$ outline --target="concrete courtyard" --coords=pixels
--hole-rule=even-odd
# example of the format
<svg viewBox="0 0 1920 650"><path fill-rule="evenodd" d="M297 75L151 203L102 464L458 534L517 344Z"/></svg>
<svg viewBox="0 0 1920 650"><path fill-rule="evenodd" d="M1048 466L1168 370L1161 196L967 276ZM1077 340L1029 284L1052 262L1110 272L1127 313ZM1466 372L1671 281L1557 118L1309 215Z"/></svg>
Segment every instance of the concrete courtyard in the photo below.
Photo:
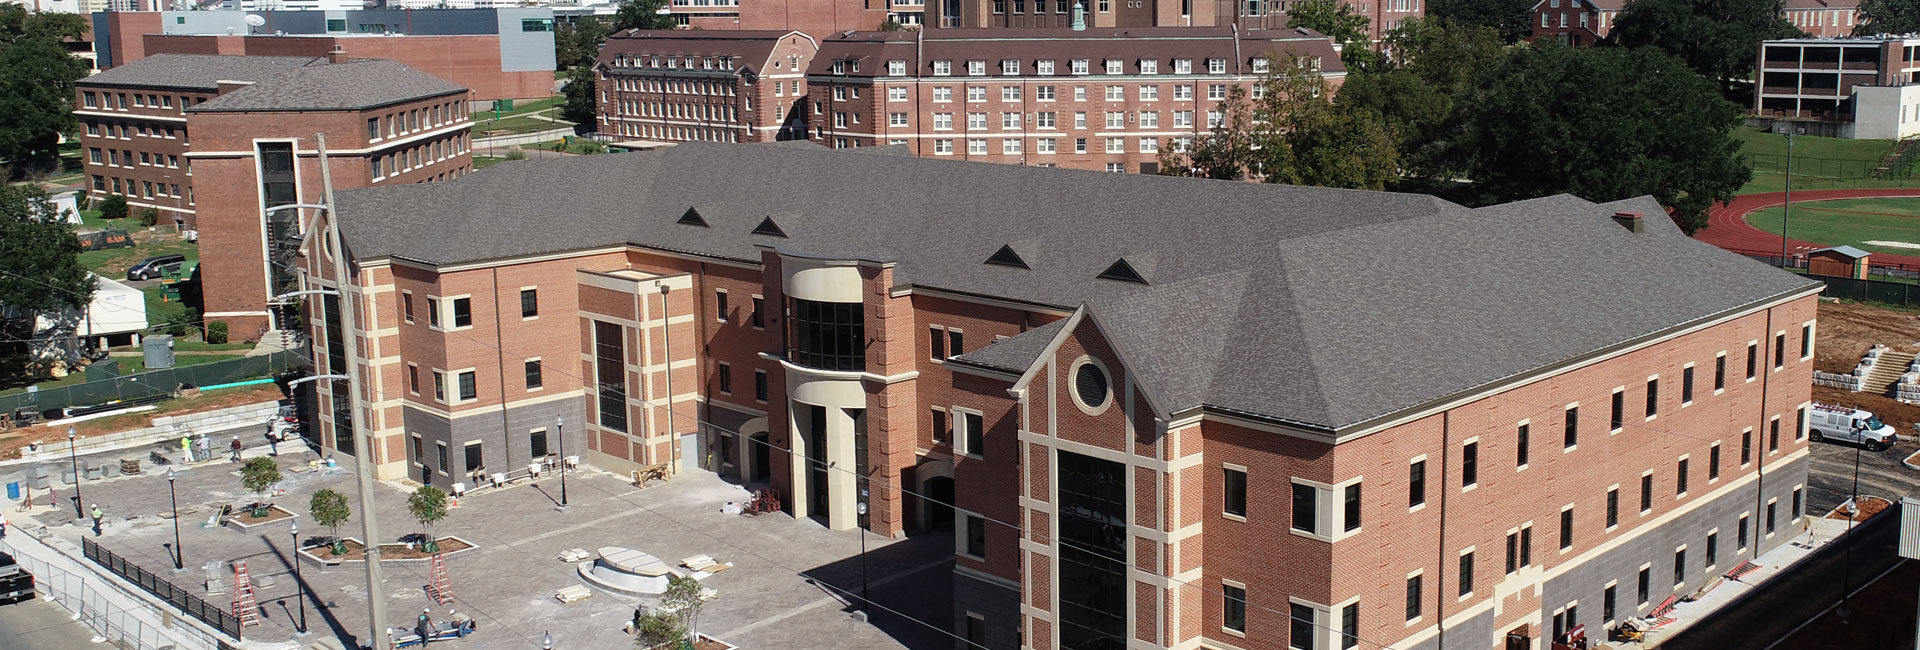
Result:
<svg viewBox="0 0 1920 650"><path fill-rule="evenodd" d="M650 553L669 563L701 553L735 565L702 581L719 594L700 613L698 627L704 634L744 647L871 648L951 648L951 533L935 533L899 541L868 535L864 574L875 606L869 622L851 616L863 576L861 535L778 514L750 518L720 512L726 501L746 501L746 491L697 469L641 490L614 476L587 470L567 478L568 510L559 510L560 484L556 478L467 497L434 530L481 546L447 558L455 604L442 606L428 598L429 562L383 560L389 626L408 626L424 606L442 621L453 608L476 620L476 634L448 645L476 649L539 649L542 634L552 633L555 648L622 648L634 643L621 629L642 599L599 590L586 600L563 605L552 596L557 589L585 583L557 555L565 549L622 546ZM244 629L244 639L282 647L291 639L307 645L322 637L337 637L347 649L367 628L365 571L359 562L330 567L305 559L301 569L310 594L307 604L308 635L295 636L299 609L288 525L202 528L209 514L223 504L241 505L255 500L239 484L238 465L216 460L178 473L179 504L200 507L180 521L185 570L171 573L173 530L165 474L155 472L84 485L86 501L101 504L108 524L98 543L220 606L230 602L231 591L205 596L206 562L244 560L257 583L263 576L273 584L255 588L261 624ZM303 540L328 534L305 515L311 494L324 487L342 492L357 512L341 534L361 537L353 471L299 472L313 456L283 444L284 493L269 500L298 514ZM22 532L76 540L93 536L90 526L76 525L71 507L41 507L8 518ZM381 542L392 542L421 528L404 509L408 487L385 482L376 485Z"/></svg>

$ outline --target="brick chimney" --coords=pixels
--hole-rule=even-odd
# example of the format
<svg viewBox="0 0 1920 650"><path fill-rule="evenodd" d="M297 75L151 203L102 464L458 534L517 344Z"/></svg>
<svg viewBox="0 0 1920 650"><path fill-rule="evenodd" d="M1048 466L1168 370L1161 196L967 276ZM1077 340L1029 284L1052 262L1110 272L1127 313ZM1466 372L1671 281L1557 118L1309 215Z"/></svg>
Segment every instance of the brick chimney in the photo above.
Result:
<svg viewBox="0 0 1920 650"><path fill-rule="evenodd" d="M338 64L348 62L347 54L343 47L336 43L328 53L328 62L331 64Z"/></svg>
<svg viewBox="0 0 1920 650"><path fill-rule="evenodd" d="M1634 233L1639 233L1644 231L1644 225L1641 213L1633 212L1623 212L1615 212L1612 217L1614 222Z"/></svg>

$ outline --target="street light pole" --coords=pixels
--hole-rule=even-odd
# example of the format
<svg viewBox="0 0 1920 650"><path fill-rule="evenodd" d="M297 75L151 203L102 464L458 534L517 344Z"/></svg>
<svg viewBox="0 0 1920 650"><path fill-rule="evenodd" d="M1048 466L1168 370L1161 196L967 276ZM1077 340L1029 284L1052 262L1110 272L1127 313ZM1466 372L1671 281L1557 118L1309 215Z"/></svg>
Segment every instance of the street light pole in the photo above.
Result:
<svg viewBox="0 0 1920 650"><path fill-rule="evenodd" d="M1781 264L1783 268L1790 266L1788 247L1788 228L1790 219L1791 187L1791 173L1794 137L1798 127L1790 127L1787 132L1787 145L1786 174L1783 186L1783 198L1782 249Z"/></svg>
<svg viewBox="0 0 1920 650"><path fill-rule="evenodd" d="M297 633L303 635L307 633L308 629L306 620L305 597L305 586L302 576L301 565L299 557L300 550L298 520L290 522L290 528L293 544L293 553L292 560L294 564L294 570L300 614L299 623L296 629Z"/></svg>
<svg viewBox="0 0 1920 650"><path fill-rule="evenodd" d="M69 426L68 433L71 468L74 475L73 494L73 500L76 519L84 518L82 507L83 500L81 496L80 484L82 480L77 464L77 432L75 427Z"/></svg>
<svg viewBox="0 0 1920 650"><path fill-rule="evenodd" d="M869 588L867 566L867 545L866 538L867 526L859 526L858 531L861 543L861 573L862 577L861 604L862 611L871 616L871 610L868 592ZM863 517L868 513L868 504L863 500L857 504L857 514Z"/></svg>
<svg viewBox="0 0 1920 650"><path fill-rule="evenodd" d="M1858 486L1861 452L1860 443L1856 443L1856 454L1854 468L1853 486L1851 492L1851 504L1843 565L1843 575L1841 599L1835 613L1844 621L1852 614L1849 601L1850 593L1851 561L1852 549L1856 541L1851 536L1860 508Z"/></svg>
<svg viewBox="0 0 1920 650"><path fill-rule="evenodd" d="M555 423L555 429L558 442L558 448L560 459L560 465L559 469L561 490L560 507L564 509L568 508L567 487L566 475L567 471L567 463L564 448L564 425L563 418L556 416Z"/></svg>
<svg viewBox="0 0 1920 650"><path fill-rule="evenodd" d="M172 518L175 537L174 548L174 571L184 570L183 559L183 549L181 545L177 500L177 493L175 485L176 475L174 468L169 468L167 476L169 483L170 500L172 509Z"/></svg>

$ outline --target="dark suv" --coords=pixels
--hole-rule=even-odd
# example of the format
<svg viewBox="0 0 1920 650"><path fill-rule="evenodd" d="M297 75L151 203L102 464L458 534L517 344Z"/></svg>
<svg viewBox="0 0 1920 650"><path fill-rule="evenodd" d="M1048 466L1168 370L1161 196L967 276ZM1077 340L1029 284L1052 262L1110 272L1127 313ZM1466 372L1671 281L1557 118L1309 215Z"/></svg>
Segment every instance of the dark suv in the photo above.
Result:
<svg viewBox="0 0 1920 650"><path fill-rule="evenodd" d="M130 268L127 272L127 280L145 280L161 277L166 271L168 266L176 266L184 263L185 259L184 255L173 254L153 257L149 258Z"/></svg>

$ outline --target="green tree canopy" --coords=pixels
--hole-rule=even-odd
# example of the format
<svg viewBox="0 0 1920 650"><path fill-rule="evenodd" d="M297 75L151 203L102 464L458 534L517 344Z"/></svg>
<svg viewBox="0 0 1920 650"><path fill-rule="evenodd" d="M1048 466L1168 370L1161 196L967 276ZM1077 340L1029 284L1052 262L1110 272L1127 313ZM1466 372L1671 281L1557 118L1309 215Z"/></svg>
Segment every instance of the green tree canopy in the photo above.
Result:
<svg viewBox="0 0 1920 650"><path fill-rule="evenodd" d="M1299 0L1287 11L1289 28L1305 27L1324 34L1342 46L1341 55L1342 61L1350 71L1372 70L1381 60L1379 52L1373 48L1370 26L1370 18L1342 0Z"/></svg>
<svg viewBox="0 0 1920 650"><path fill-rule="evenodd" d="M1740 124L1740 108L1724 99L1713 83L1690 70L1683 61L1655 49L1571 48L1550 43L1513 52L1485 83L1461 101L1460 130L1452 145L1480 203L1495 203L1566 193L1601 203L1649 194L1673 211L1674 220L1689 234L1705 226L1707 209L1712 202L1728 200L1752 175L1736 156L1740 145L1731 135Z"/></svg>
<svg viewBox="0 0 1920 650"><path fill-rule="evenodd" d="M79 263L80 245L44 190L32 185L0 185L0 304L31 312L54 311L79 308L91 302L95 284L93 277Z"/></svg>
<svg viewBox="0 0 1920 650"><path fill-rule="evenodd" d="M315 523L328 528L334 536L338 536L338 527L345 524L351 516L351 510L345 497L340 493L330 488L322 488L311 497L309 507L311 517Z"/></svg>
<svg viewBox="0 0 1920 650"><path fill-rule="evenodd" d="M431 531L432 525L446 518L449 514L448 495L443 491L431 485L424 485L410 495L407 502L409 513L422 525L424 538L423 548L428 552L437 552L437 541Z"/></svg>
<svg viewBox="0 0 1920 650"><path fill-rule="evenodd" d="M19 4L0 5L0 114L7 117L0 121L0 161L16 164L30 161L37 166L52 164L61 132L72 130L75 121L71 114L75 80L87 75L87 65L68 51L62 39L82 36L86 30L84 20L80 15L51 13L28 14Z"/></svg>
<svg viewBox="0 0 1920 650"><path fill-rule="evenodd" d="M621 3L615 14L612 27L615 32L630 29L673 29L677 25L670 15L663 15L658 12L667 6L667 0L626 0Z"/></svg>
<svg viewBox="0 0 1920 650"><path fill-rule="evenodd" d="M241 469L241 480L243 487L256 494L257 498L264 499L267 492L282 480L283 476L274 460L267 457L256 457L245 462ZM266 509L262 504L253 509L253 517L262 517L266 515Z"/></svg>
<svg viewBox="0 0 1920 650"><path fill-rule="evenodd" d="M1853 35L1860 36L1880 34L1902 34L1920 32L1920 1L1912 0L1861 0L1858 6L1858 11L1863 22L1853 30Z"/></svg>
<svg viewBox="0 0 1920 650"><path fill-rule="evenodd" d="M555 37L555 51L557 64L563 68L590 67L595 61L601 48L611 32L608 22L598 17L581 17L577 21L561 23L557 26Z"/></svg>
<svg viewBox="0 0 1920 650"><path fill-rule="evenodd" d="M1375 113L1393 141L1404 174L1426 185L1459 177L1437 144L1453 129L1452 118L1460 98L1505 56L1507 49L1493 28L1441 19L1409 19L1387 34L1386 42L1393 55L1378 72L1350 74L1334 100L1351 112Z"/></svg>
<svg viewBox="0 0 1920 650"><path fill-rule="evenodd" d="M1332 101L1332 89L1310 59L1290 53L1269 57L1269 71L1257 84L1257 94L1251 97L1233 89L1214 109L1222 118L1205 133L1197 134L1185 150L1170 142L1161 158L1161 174L1227 179L1256 179L1268 182L1379 190L1396 175L1398 157L1387 122L1374 111Z"/></svg>
<svg viewBox="0 0 1920 650"><path fill-rule="evenodd" d="M1723 82L1747 79L1752 77L1760 41L1805 35L1782 17L1783 0L1629 0L1608 37L1617 44L1629 48L1653 47L1672 53L1702 75Z"/></svg>
<svg viewBox="0 0 1920 650"><path fill-rule="evenodd" d="M577 67L567 73L567 83L563 90L565 100L561 112L562 119L580 124L597 125L597 100L595 73L590 65L585 67Z"/></svg>
<svg viewBox="0 0 1920 650"><path fill-rule="evenodd" d="M1492 29L1505 43L1514 43L1527 35L1530 29L1532 18L1531 9L1537 0L1435 0L1428 5L1429 18L1447 20L1466 25L1480 26Z"/></svg>

